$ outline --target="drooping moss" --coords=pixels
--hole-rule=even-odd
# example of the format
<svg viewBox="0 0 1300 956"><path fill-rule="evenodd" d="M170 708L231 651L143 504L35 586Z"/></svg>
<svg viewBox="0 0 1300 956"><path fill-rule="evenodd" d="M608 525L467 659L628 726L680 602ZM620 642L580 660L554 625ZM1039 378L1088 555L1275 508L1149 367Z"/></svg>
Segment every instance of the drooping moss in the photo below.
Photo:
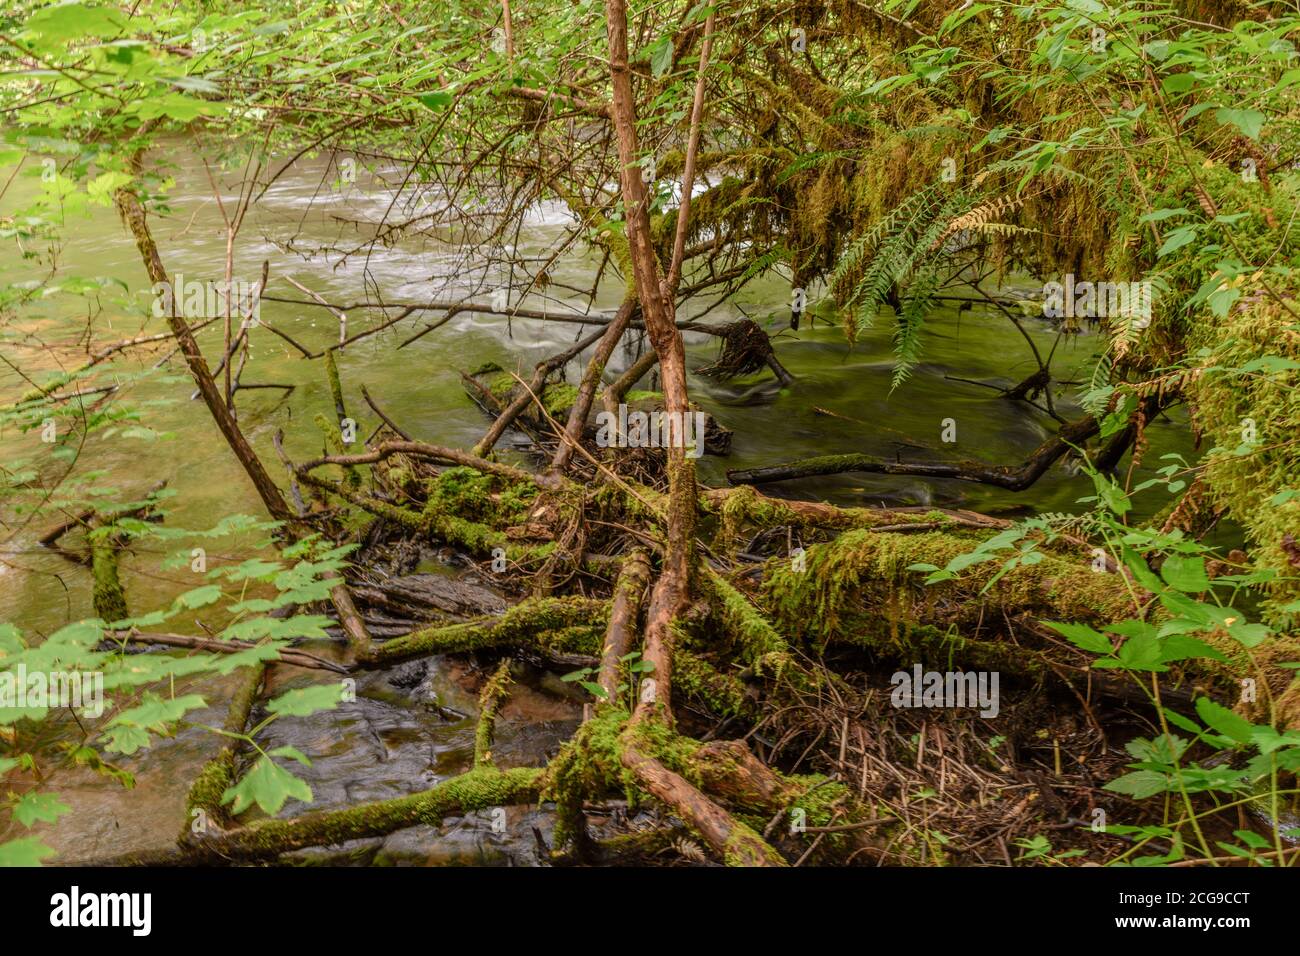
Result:
<svg viewBox="0 0 1300 956"><path fill-rule="evenodd" d="M722 576L706 566L705 575L723 626L739 645L741 659L760 668L770 663L777 671L788 656L788 643L758 610Z"/></svg>
<svg viewBox="0 0 1300 956"><path fill-rule="evenodd" d="M1221 369L1191 377L1186 388L1196 402L1196 420L1213 442L1213 450L1207 458L1205 476L1213 496L1245 528L1253 543L1252 556L1257 567L1273 569L1278 575L1270 584L1272 623L1284 627L1300 623L1300 614L1285 614L1279 607L1300 597L1300 449L1294 437L1300 433L1300 369L1285 367L1285 362L1300 362L1300 330L1294 317L1272 301L1264 300L1232 312L1220 325L1197 336L1203 341L1214 340L1213 362ZM1279 368L1262 367L1248 373L1240 369L1264 356L1274 356L1281 361ZM1300 313L1300 302L1292 300L1291 308Z"/></svg>

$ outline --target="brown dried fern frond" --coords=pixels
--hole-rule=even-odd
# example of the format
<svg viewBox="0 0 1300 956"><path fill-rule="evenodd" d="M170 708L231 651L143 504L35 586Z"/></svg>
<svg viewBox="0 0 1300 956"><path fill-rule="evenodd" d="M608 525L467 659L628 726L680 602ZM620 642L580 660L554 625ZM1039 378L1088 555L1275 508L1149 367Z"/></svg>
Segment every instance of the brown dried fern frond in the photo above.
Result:
<svg viewBox="0 0 1300 956"><path fill-rule="evenodd" d="M995 222L994 220L1019 208L1024 202L1023 198L1004 195L974 208L950 221L931 245L929 251L933 251L939 248L952 236L963 231L988 232L1005 235L1022 229L1011 224Z"/></svg>

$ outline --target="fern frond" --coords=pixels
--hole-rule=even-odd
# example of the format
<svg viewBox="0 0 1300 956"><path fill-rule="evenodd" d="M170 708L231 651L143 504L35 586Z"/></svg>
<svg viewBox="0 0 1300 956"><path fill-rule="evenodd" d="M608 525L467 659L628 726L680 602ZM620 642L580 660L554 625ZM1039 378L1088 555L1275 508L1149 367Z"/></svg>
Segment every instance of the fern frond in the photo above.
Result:
<svg viewBox="0 0 1300 956"><path fill-rule="evenodd" d="M1023 204L1023 198L1004 195L980 205L952 219L927 248L932 252L939 248L952 236L964 231L980 231L992 226L1001 226L1009 230L1015 230L1014 226L991 222L996 218L1013 211Z"/></svg>
<svg viewBox="0 0 1300 956"><path fill-rule="evenodd" d="M891 391L896 389L908 379L920 358L921 348L920 338L926 318L933 310L936 304L936 297L941 281L941 270L938 262L932 260L925 263L919 268L908 285L902 300L898 323L894 335L895 357L895 368L891 383Z"/></svg>
<svg viewBox="0 0 1300 956"><path fill-rule="evenodd" d="M764 273L778 263L787 258L788 250L784 244L779 244L766 253L754 259L741 275L740 281L745 282Z"/></svg>

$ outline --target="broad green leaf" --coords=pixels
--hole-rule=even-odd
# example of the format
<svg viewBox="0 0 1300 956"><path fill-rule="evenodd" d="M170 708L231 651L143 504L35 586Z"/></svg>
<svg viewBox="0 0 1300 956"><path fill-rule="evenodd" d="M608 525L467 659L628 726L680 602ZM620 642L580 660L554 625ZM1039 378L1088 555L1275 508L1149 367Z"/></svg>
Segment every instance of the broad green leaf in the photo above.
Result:
<svg viewBox="0 0 1300 956"><path fill-rule="evenodd" d="M1106 784L1103 789L1110 791L1129 795L1136 799L1142 799L1168 791L1174 786L1172 779L1167 775L1147 770L1139 770L1127 774Z"/></svg>
<svg viewBox="0 0 1300 956"><path fill-rule="evenodd" d="M48 846L38 837L26 837L0 844L0 867L33 867L40 866L43 859L54 855L56 851Z"/></svg>
<svg viewBox="0 0 1300 956"><path fill-rule="evenodd" d="M311 788L307 783L277 765L268 756L262 756L239 782L225 791L221 801L223 805L233 803L232 811L236 816L254 804L270 815L276 815L290 797L309 803L313 798Z"/></svg>
<svg viewBox="0 0 1300 956"><path fill-rule="evenodd" d="M1250 722L1228 709L1205 697L1201 697L1196 700L1196 709L1199 716L1213 729L1239 743L1245 744L1251 742L1253 727Z"/></svg>
<svg viewBox="0 0 1300 956"><path fill-rule="evenodd" d="M1230 125L1234 126L1250 139L1258 139L1265 119L1265 114L1256 110L1242 109L1218 108L1215 113L1215 119L1222 125Z"/></svg>
<svg viewBox="0 0 1300 956"><path fill-rule="evenodd" d="M1160 570L1160 574L1167 584L1184 593L1200 593L1210 590L1211 584L1206 574L1204 558L1198 555L1169 554L1166 558Z"/></svg>
<svg viewBox="0 0 1300 956"><path fill-rule="evenodd" d="M38 793L30 791L20 798L12 810L13 818L26 827L30 827L37 822L54 823L61 816L72 811L70 807L61 801L57 795L50 793Z"/></svg>
<svg viewBox="0 0 1300 956"><path fill-rule="evenodd" d="M1111 640L1103 634L1089 626L1075 623L1063 623L1044 621L1046 625L1064 636L1073 644L1089 652L1108 655L1112 653L1113 647Z"/></svg>
<svg viewBox="0 0 1300 956"><path fill-rule="evenodd" d="M318 711L332 709L338 706L343 696L343 684L339 682L291 690L271 701L267 706L268 712L285 716L307 716Z"/></svg>

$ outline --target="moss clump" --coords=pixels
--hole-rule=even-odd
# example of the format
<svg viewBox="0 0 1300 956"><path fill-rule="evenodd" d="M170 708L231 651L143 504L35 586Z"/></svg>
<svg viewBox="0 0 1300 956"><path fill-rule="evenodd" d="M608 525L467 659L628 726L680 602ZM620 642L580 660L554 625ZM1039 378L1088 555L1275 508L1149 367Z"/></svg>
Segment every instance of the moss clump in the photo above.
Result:
<svg viewBox="0 0 1300 956"><path fill-rule="evenodd" d="M426 529L446 541L481 555L491 554L496 547L504 550L509 560L520 562L546 558L546 546L519 546L511 544L501 529L524 521L539 491L532 482L508 482L468 467L455 467L447 469L426 483L426 499L421 518Z"/></svg>
<svg viewBox="0 0 1300 956"><path fill-rule="evenodd" d="M787 658L788 646L786 641L767 620L725 578L706 566L705 575L722 625L726 633L734 638L739 645L742 659L747 663L773 662L778 666Z"/></svg>
<svg viewBox="0 0 1300 956"><path fill-rule="evenodd" d="M554 801L557 811L554 840L557 849L566 846L580 836L581 808L584 800L623 790L631 803L639 798L632 776L620 762L620 735L631 714L615 704L601 706L594 717L583 724L548 765L541 799Z"/></svg>
<svg viewBox="0 0 1300 956"><path fill-rule="evenodd" d="M720 671L704 659L689 651L678 647L674 653L673 670L674 691L683 693L689 698L702 704L711 712L719 716L755 717L757 709L742 681Z"/></svg>
<svg viewBox="0 0 1300 956"><path fill-rule="evenodd" d="M998 560L974 565L956 579L926 587L923 572L908 571L910 565L926 563L942 567L952 559L972 551L978 540L970 536L937 532L915 535L879 533L864 529L844 533L834 541L808 547L805 571L794 570L787 561L770 562L764 580L765 599L779 628L815 641L896 642L906 638L908 628L918 624L948 628L952 624L976 634L985 622L1001 621L1001 614L1028 613L1065 620L1105 624L1129 615L1128 595L1112 575L1093 573L1087 565L1047 553L1037 565L1016 567L991 584L1003 565Z"/></svg>
<svg viewBox="0 0 1300 956"><path fill-rule="evenodd" d="M100 529L90 533L88 537L91 553L93 582L92 602L96 615L108 624L129 617L125 594L119 578L119 557L114 532L109 529Z"/></svg>
<svg viewBox="0 0 1300 956"><path fill-rule="evenodd" d="M488 475L469 467L453 467L445 470L427 483L426 512L436 511L457 516L462 519L499 527L515 524L524 520L531 505L538 495L538 487L531 482L509 482L497 476Z"/></svg>
<svg viewBox="0 0 1300 956"><path fill-rule="evenodd" d="M386 663L424 654L449 653L510 646L595 656L599 654L609 610L608 602L580 597L544 597L530 599L513 606L498 618L425 628L387 642L376 649L372 659L378 663Z"/></svg>

